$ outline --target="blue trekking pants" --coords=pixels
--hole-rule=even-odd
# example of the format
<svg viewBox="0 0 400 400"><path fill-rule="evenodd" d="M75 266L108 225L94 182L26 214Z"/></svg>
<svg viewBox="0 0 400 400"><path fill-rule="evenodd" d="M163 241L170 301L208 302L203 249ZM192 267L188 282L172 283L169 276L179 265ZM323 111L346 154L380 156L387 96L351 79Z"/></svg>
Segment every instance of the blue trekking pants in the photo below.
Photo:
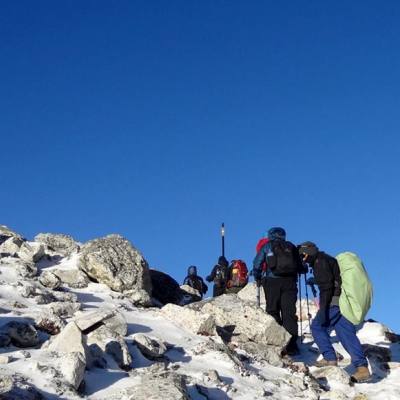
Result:
<svg viewBox="0 0 400 400"><path fill-rule="evenodd" d="M338 339L350 356L353 364L356 368L362 366L368 366L367 360L362 349L361 343L356 335L356 327L341 314L338 306L331 306L329 310L329 327L322 326L319 318L319 314L315 317L311 325L311 329L314 340L324 358L329 361L336 360L336 355L330 339L330 335L331 330L335 330Z"/></svg>

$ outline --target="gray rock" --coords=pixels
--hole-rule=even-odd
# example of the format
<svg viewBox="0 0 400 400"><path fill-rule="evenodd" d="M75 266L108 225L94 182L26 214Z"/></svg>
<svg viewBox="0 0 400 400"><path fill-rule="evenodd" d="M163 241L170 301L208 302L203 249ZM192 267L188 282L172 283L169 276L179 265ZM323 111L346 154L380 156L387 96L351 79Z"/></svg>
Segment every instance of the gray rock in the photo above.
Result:
<svg viewBox="0 0 400 400"><path fill-rule="evenodd" d="M35 241L41 243L45 244L50 250L57 254L59 254L65 257L69 256L73 253L79 251L79 246L75 240L71 236L62 234L42 233L35 236Z"/></svg>
<svg viewBox="0 0 400 400"><path fill-rule="evenodd" d="M70 302L66 301L68 302L53 302L48 306L50 311L55 315L62 318L69 318L74 316L76 312L80 310L81 304L76 302Z"/></svg>
<svg viewBox="0 0 400 400"><path fill-rule="evenodd" d="M5 347L6 347L11 343L11 339L9 335L5 333L0 332L0 348Z"/></svg>
<svg viewBox="0 0 400 400"><path fill-rule="evenodd" d="M46 310L39 315L35 320L35 324L37 329L45 332L51 335L57 335L64 328L66 324L64 320L50 310Z"/></svg>
<svg viewBox="0 0 400 400"><path fill-rule="evenodd" d="M151 283L148 265L141 253L132 246L130 242L121 236L117 235L110 235L105 237L93 240L88 242L82 247L79 262L79 268L96 281L105 284L117 292L144 290L150 297L151 293Z"/></svg>
<svg viewBox="0 0 400 400"><path fill-rule="evenodd" d="M278 350L275 346L271 346L264 343L258 343L250 341L240 343L240 348L253 356L253 358L259 361L266 361L267 363L276 367L282 367L283 365L282 359Z"/></svg>
<svg viewBox="0 0 400 400"><path fill-rule="evenodd" d="M38 271L36 266L33 262L25 261L21 260L16 266L19 275L23 278L34 278L37 274Z"/></svg>
<svg viewBox="0 0 400 400"><path fill-rule="evenodd" d="M185 307L178 306L173 304L166 304L160 311L164 317L172 321L182 328L194 334L199 334L208 336L216 334L216 323L214 317L210 314L192 309Z"/></svg>
<svg viewBox="0 0 400 400"><path fill-rule="evenodd" d="M125 318L122 313L116 310L115 309L114 315L111 317L104 320L103 319L103 324L109 329L113 332L115 332L119 334L119 335L123 337L127 335L128 329L127 323Z"/></svg>
<svg viewBox="0 0 400 400"><path fill-rule="evenodd" d="M101 323L105 320L115 316L117 311L113 310L107 309L105 310L98 310L90 312L82 312L76 315L74 321L81 331L86 331L90 330L93 326L94 328L98 327L100 323Z"/></svg>
<svg viewBox="0 0 400 400"><path fill-rule="evenodd" d="M96 359L103 358L98 354L99 348L104 353L109 354L115 361L120 368L127 370L131 368L132 358L128 348L124 339L116 332L111 331L109 328L103 325L91 332L87 336L87 342L93 354L95 351Z"/></svg>
<svg viewBox="0 0 400 400"><path fill-rule="evenodd" d="M18 251L19 253L21 247L24 243L24 239L17 237L13 236L8 238L0 245L0 252L3 256L18 257Z"/></svg>
<svg viewBox="0 0 400 400"><path fill-rule="evenodd" d="M367 358L376 362L381 363L389 362L392 360L392 356L390 348L375 345L369 344L363 344L362 346L365 354Z"/></svg>
<svg viewBox="0 0 400 400"><path fill-rule="evenodd" d="M77 269L53 269L50 271L60 279L62 283L72 288L86 288L89 283L89 279L87 275L81 271Z"/></svg>
<svg viewBox="0 0 400 400"><path fill-rule="evenodd" d="M39 343L39 337L37 332L33 325L26 322L15 321L11 321L1 327L1 331L10 337L12 343L17 347L23 347L21 348L30 347L36 347Z"/></svg>
<svg viewBox="0 0 400 400"><path fill-rule="evenodd" d="M350 385L350 377L348 373L341 368L336 366L326 366L328 367L323 367L312 371L311 373L314 378L317 379L323 388L328 389L335 386L335 384Z"/></svg>
<svg viewBox="0 0 400 400"><path fill-rule="evenodd" d="M251 302L256 303L256 298L257 288L255 282L249 282L237 295L240 299L245 301L247 302ZM261 287L260 290L260 307L264 309L266 305L265 301L265 297L263 287Z"/></svg>
<svg viewBox="0 0 400 400"><path fill-rule="evenodd" d="M185 308L194 309L213 316L216 322L217 326L231 330L233 329L233 333L232 340L238 343L245 343L251 341L268 345L275 346L280 350L287 344L290 338L289 334L282 326L278 325L273 317L267 314L260 308L254 307L253 303L242 300L235 294L219 296L210 300L206 300L186 306Z"/></svg>
<svg viewBox="0 0 400 400"><path fill-rule="evenodd" d="M132 290L128 290L124 291L124 296L128 298L134 306L141 307L152 307L153 303L152 299L148 293L148 292L142 289L134 289Z"/></svg>
<svg viewBox="0 0 400 400"><path fill-rule="evenodd" d="M4 225L0 225L0 244L4 242L6 240L11 237L16 237L22 239L24 238L19 234Z"/></svg>
<svg viewBox="0 0 400 400"><path fill-rule="evenodd" d="M183 377L175 373L166 371L167 372L154 373L151 371L143 376L140 382L131 387L122 390L115 395L109 396L102 400L164 400L168 399L179 400L189 400L185 383Z"/></svg>
<svg viewBox="0 0 400 400"><path fill-rule="evenodd" d="M199 291L187 285L182 285L180 287L182 294L182 298L180 304L181 305L185 305L190 304L194 302L201 301L202 297Z"/></svg>
<svg viewBox="0 0 400 400"><path fill-rule="evenodd" d="M32 263L35 263L41 260L45 255L45 247L43 244L37 243L32 243L24 242L20 248L18 255L22 260Z"/></svg>
<svg viewBox="0 0 400 400"><path fill-rule="evenodd" d="M0 365L4 365L10 363L12 359L11 356L5 355L0 355Z"/></svg>
<svg viewBox="0 0 400 400"><path fill-rule="evenodd" d="M150 275L152 287L152 297L159 301L163 305L170 303L175 304L181 304L182 300L182 292L178 283L169 275L163 272L154 269L150 269Z"/></svg>
<svg viewBox="0 0 400 400"><path fill-rule="evenodd" d="M36 388L30 384L26 382L26 380L17 374L13 375L5 375L0 372L0 400L42 400L43 396L38 392Z"/></svg>
<svg viewBox="0 0 400 400"><path fill-rule="evenodd" d="M39 278L39 282L45 287L53 290L59 288L61 285L61 281L59 277L52 272L50 271L43 271Z"/></svg>
<svg viewBox="0 0 400 400"><path fill-rule="evenodd" d="M86 341L77 325L73 321L68 323L64 329L56 336L53 339L50 343L47 348L50 351L54 351L60 353L67 353L80 352L85 358L85 363L89 352Z"/></svg>
<svg viewBox="0 0 400 400"><path fill-rule="evenodd" d="M70 385L75 389L78 389L84 377L86 365L86 359L84 355L80 352L71 352L67 353L61 354L62 358L60 365L60 370L66 382Z"/></svg>
<svg viewBox="0 0 400 400"><path fill-rule="evenodd" d="M138 333L133 336L133 340L134 342L141 352L146 358L153 359L162 358L167 351L167 347L161 339L154 337L150 337L142 333Z"/></svg>

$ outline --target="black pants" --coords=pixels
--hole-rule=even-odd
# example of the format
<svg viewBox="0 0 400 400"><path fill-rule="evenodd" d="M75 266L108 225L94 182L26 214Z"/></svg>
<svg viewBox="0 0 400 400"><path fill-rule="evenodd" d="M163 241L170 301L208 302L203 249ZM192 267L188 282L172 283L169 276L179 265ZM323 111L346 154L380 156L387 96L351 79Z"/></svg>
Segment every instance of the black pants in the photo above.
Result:
<svg viewBox="0 0 400 400"><path fill-rule="evenodd" d="M217 284L214 283L213 290L213 297L216 297L221 295L225 293L225 285Z"/></svg>
<svg viewBox="0 0 400 400"><path fill-rule="evenodd" d="M282 325L292 336L292 338L289 345L294 345L298 336L298 329L296 313L297 289L297 279L290 277L280 277L278 278L268 278L264 280L263 284L266 301L266 312L275 318L278 324Z"/></svg>

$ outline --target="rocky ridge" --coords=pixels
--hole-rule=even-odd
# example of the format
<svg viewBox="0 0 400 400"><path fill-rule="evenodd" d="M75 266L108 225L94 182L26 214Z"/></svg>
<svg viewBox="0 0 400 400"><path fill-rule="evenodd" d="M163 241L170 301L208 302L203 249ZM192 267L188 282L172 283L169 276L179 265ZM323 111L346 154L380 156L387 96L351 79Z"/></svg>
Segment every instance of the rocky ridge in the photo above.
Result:
<svg viewBox="0 0 400 400"><path fill-rule="evenodd" d="M197 293L179 285L165 273L152 273L143 255L126 239L118 235L111 235L81 244L69 236L57 234L38 234L33 242L4 226L0 226L0 399L169 399L287 399L400 399L400 337L378 322L367 322L359 333L369 359L374 384L349 385L349 356L339 344L334 345L343 358L340 367L317 369L309 365L319 356L307 329L307 316L304 303L301 308L306 335L300 356L293 360L282 359L279 354L289 339L287 332L254 303L256 288L251 283L237 295L232 294L200 301ZM311 305L311 313L316 313L316 307ZM161 293L165 283L169 290Z"/></svg>

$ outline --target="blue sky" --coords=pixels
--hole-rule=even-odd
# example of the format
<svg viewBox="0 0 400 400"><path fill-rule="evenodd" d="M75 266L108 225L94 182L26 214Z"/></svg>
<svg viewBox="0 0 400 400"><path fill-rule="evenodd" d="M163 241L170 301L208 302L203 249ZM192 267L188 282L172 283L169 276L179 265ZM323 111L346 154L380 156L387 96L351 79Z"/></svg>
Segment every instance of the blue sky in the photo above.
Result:
<svg viewBox="0 0 400 400"><path fill-rule="evenodd" d="M309 2L179 1L103 1L37 2L21 1L0 4L0 48L1 222L30 237L44 231L69 233L81 242L110 233L121 233L143 252L149 263L182 281L189 264L197 264L202 275L207 275L220 253L219 226L223 220L227 226L227 258L241 258L251 264L257 239L271 226L282 225L294 243L311 240L333 255L346 250L356 251L362 257L375 286L375 301L369 315L400 331L398 312L400 213L399 167L400 85L400 3L393 1Z"/></svg>

